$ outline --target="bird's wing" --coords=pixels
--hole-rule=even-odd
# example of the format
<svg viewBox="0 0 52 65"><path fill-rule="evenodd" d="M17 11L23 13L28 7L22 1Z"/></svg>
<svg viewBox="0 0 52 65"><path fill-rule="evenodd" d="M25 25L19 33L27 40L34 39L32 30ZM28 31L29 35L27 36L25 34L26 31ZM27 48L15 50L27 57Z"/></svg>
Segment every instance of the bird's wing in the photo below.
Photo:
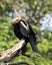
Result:
<svg viewBox="0 0 52 65"><path fill-rule="evenodd" d="M29 28L31 33L35 35L36 33L32 28L32 27L29 23Z"/></svg>

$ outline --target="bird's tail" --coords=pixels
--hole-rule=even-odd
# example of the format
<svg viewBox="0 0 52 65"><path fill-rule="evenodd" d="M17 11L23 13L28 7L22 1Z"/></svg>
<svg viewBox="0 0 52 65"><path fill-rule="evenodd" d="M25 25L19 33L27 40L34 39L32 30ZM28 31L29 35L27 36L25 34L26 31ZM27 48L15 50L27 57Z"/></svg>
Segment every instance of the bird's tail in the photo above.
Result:
<svg viewBox="0 0 52 65"><path fill-rule="evenodd" d="M40 54L40 53L37 47L36 42L35 40L34 42L33 36L30 36L30 37L29 41L33 51L39 54Z"/></svg>

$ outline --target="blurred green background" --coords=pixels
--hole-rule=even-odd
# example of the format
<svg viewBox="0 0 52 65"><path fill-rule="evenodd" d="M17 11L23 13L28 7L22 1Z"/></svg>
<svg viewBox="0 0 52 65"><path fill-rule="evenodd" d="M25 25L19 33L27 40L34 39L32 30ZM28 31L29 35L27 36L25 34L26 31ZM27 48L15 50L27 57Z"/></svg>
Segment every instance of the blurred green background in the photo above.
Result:
<svg viewBox="0 0 52 65"><path fill-rule="evenodd" d="M48 14L52 13L52 0L0 0L0 51L3 51L10 48L17 42L19 42L19 40L14 34L11 22L12 18L14 18L21 14L22 12L22 15L29 17L30 21L30 23L32 26L32 27L36 33L37 39L37 41L41 41L37 43L39 43L37 46L42 55L42 57L38 57L35 52L33 52L29 43L28 42L27 47L28 49L27 54L29 54L35 57L33 58L35 59L28 58L24 56L21 55L18 57L13 58L11 61L12 62L24 61L24 60L32 64L33 65L52 65L52 30L47 29L47 28L42 31L41 29L42 23L41 25L40 20L42 20L42 22L44 22L44 18L43 17L45 17L46 14ZM42 19L43 18L43 21Z"/></svg>

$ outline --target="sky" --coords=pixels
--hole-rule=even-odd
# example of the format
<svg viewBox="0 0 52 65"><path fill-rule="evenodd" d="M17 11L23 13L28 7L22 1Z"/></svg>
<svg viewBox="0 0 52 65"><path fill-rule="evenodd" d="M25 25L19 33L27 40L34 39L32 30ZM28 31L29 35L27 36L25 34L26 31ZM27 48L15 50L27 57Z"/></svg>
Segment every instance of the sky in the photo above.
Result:
<svg viewBox="0 0 52 65"><path fill-rule="evenodd" d="M42 23L41 30L42 31L46 29L47 29L52 31L52 13L50 14L46 14L40 21L41 25Z"/></svg>

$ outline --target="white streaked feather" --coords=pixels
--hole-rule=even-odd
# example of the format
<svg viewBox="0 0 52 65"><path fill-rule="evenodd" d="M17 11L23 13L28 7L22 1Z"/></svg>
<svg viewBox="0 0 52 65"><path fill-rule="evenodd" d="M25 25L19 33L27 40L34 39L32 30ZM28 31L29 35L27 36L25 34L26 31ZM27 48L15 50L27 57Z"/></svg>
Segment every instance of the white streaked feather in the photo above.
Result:
<svg viewBox="0 0 52 65"><path fill-rule="evenodd" d="M21 20L20 24L21 23L23 27L27 30L29 30L28 25L26 26Z"/></svg>

